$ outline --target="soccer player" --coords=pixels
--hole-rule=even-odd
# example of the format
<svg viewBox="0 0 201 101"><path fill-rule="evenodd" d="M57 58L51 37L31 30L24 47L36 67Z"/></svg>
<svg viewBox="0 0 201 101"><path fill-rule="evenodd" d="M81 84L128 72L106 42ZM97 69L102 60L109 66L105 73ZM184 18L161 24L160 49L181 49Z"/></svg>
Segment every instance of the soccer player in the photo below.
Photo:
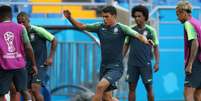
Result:
<svg viewBox="0 0 201 101"><path fill-rule="evenodd" d="M0 101L4 101L4 96L9 90L10 85L11 87L12 81L15 86L17 91L20 92L23 97L25 101L30 101L31 97L27 89L27 71L25 67L26 63L25 56L25 50L31 62L32 74L32 75L36 75L37 73L37 69L35 60L33 52L27 33L26 29L21 25L15 23L11 21L12 19L12 10L10 6L8 6L2 5L4 6L0 6L0 44L0 93Z"/></svg>
<svg viewBox="0 0 201 101"><path fill-rule="evenodd" d="M201 74L201 64L199 56L200 54L199 44L198 39L201 34L201 29L200 27L201 25L199 21L192 17L191 13L192 11L192 5L187 1L182 0L182 1L179 2L176 7L176 13L180 22L184 25L184 40L185 46L184 44L185 52L184 50L185 56L185 76L184 91L185 101L201 101L201 79L200 80Z"/></svg>
<svg viewBox="0 0 201 101"><path fill-rule="evenodd" d="M24 25L26 27L31 43L32 46L34 51L36 62L38 69L38 75L34 76L30 75L29 77L30 81L28 81L32 84L30 84L31 90L33 94L34 98L35 96L36 101L43 101L44 98L43 97L40 93L41 89L40 91L41 85L44 86L45 86L45 84L47 73L48 66L52 64L53 60L53 58L56 48L57 43L56 39L53 35L43 28L41 27L35 26L30 24L30 21L28 15L24 12L20 12L17 16L17 22ZM46 43L47 41L51 43L51 47L49 55L48 55ZM29 68L30 66L30 62L28 59L27 67Z"/></svg>
<svg viewBox="0 0 201 101"><path fill-rule="evenodd" d="M152 57L152 46L148 45L145 44L135 38L130 37L126 37L126 42L124 48L125 48L124 55L125 55L127 51L129 46L130 46L130 51L128 60L128 64L127 77L129 85L129 96L128 94L129 101L136 101L135 91L136 89L139 78L140 75L147 92L147 95L148 101L154 101L154 96L152 86L152 67L151 63ZM131 28L135 30L139 33L140 33L148 39L153 41L153 51L155 58L154 71L157 72L159 68L159 55L158 46L159 40L158 42L157 34L154 28L146 24L147 20L148 21L149 13L148 9L145 6L139 5L132 8L132 17L134 18L137 25Z"/></svg>
<svg viewBox="0 0 201 101"><path fill-rule="evenodd" d="M36 62L38 69L38 75L33 75L35 76L30 75L30 73L28 73L29 76L28 81L28 85L30 90L31 88L32 95L36 101L44 101L44 97L41 94L41 86L45 86L45 84L47 73L48 66L52 64L53 60L53 58L56 48L57 42L55 37L50 33L44 29L44 28L33 25L30 24L30 21L28 15L24 12L20 12L17 16L17 22L24 25L26 28L27 29L29 38L34 51ZM51 47L49 57L47 54L47 50L46 43L47 41L51 42ZM30 67L31 63L29 59L27 61L27 66L29 72L31 68Z"/></svg>
<svg viewBox="0 0 201 101"><path fill-rule="evenodd" d="M121 77L123 72L123 67L122 63L123 57L122 53L125 36L128 35L136 38L146 44L150 44L148 40L143 36L139 34L138 33L127 26L123 24L117 22L117 12L115 7L111 6L106 6L102 11L103 22L92 24L83 24L77 21L72 17L70 12L69 10L65 10L64 12L64 16L75 26L82 30L85 30L97 33L100 40L101 46L101 52L102 58L100 72L100 80L98 84L96 86L96 90L95 94L92 99L92 101L112 101L112 90L113 90L117 88L115 84Z"/></svg>

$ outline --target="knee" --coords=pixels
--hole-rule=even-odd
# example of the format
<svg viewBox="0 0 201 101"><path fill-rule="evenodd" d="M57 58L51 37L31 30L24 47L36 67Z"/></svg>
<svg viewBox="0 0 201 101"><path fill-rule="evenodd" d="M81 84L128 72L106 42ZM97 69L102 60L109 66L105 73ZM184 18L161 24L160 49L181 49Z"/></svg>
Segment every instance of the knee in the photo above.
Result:
<svg viewBox="0 0 201 101"><path fill-rule="evenodd" d="M21 93L20 94L23 96L30 96L30 94L27 90L23 90L19 92Z"/></svg>
<svg viewBox="0 0 201 101"><path fill-rule="evenodd" d="M194 97L195 101L201 101L201 97L200 94L196 93L195 93L193 97Z"/></svg>
<svg viewBox="0 0 201 101"><path fill-rule="evenodd" d="M16 90L12 90L11 88L10 93L10 95L13 96L17 95L17 91Z"/></svg>
<svg viewBox="0 0 201 101"><path fill-rule="evenodd" d="M98 83L96 87L97 90L103 91L107 88L106 87L104 84L100 83Z"/></svg>
<svg viewBox="0 0 201 101"><path fill-rule="evenodd" d="M193 98L194 100L194 95L187 92L184 92L185 101L192 101Z"/></svg>
<svg viewBox="0 0 201 101"><path fill-rule="evenodd" d="M13 84L10 88L10 95L13 96L11 95L16 95L17 93L16 89Z"/></svg>
<svg viewBox="0 0 201 101"><path fill-rule="evenodd" d="M112 96L108 95L104 95L103 97L103 101L113 101Z"/></svg>
<svg viewBox="0 0 201 101"><path fill-rule="evenodd" d="M129 86L129 92L135 92L136 86L136 84L134 83L130 83Z"/></svg>
<svg viewBox="0 0 201 101"><path fill-rule="evenodd" d="M153 96L153 92L152 85L151 84L147 84L146 86L146 90L149 95Z"/></svg>
<svg viewBox="0 0 201 101"><path fill-rule="evenodd" d="M40 92L40 87L41 89L40 85L36 84L32 84L31 88L31 92L35 94L39 94Z"/></svg>
<svg viewBox="0 0 201 101"><path fill-rule="evenodd" d="M129 92L134 92L135 91L135 87L129 87Z"/></svg>

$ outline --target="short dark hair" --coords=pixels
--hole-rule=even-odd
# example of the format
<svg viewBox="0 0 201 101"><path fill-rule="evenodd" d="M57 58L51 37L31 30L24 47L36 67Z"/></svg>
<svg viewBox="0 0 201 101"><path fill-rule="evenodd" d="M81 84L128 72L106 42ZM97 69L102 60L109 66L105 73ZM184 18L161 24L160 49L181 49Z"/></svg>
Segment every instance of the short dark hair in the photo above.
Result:
<svg viewBox="0 0 201 101"><path fill-rule="evenodd" d="M21 16L23 16L29 18L28 14L25 12L20 12L17 16L17 18Z"/></svg>
<svg viewBox="0 0 201 101"><path fill-rule="evenodd" d="M149 16L149 12L148 8L142 5L138 5L132 8L132 15L131 13L132 17L134 17L134 13L137 12L142 12L143 16L144 16L146 21L148 20Z"/></svg>
<svg viewBox="0 0 201 101"><path fill-rule="evenodd" d="M30 19L29 21L29 15L25 12L21 12L17 15L17 19L18 21L19 17L25 17L26 21L27 19L29 23Z"/></svg>
<svg viewBox="0 0 201 101"><path fill-rule="evenodd" d="M12 17L12 8L11 7L6 5L2 5L1 7L0 5L0 16L3 17Z"/></svg>
<svg viewBox="0 0 201 101"><path fill-rule="evenodd" d="M104 13L110 13L112 15L117 15L117 11L115 7L113 6L107 6L103 8L102 11Z"/></svg>

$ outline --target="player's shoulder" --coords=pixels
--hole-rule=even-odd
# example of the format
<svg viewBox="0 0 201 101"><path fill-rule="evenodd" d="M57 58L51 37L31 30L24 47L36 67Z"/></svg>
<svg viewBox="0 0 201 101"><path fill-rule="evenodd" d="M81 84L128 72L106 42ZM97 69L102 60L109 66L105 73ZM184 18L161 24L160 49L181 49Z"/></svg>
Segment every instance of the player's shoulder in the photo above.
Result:
<svg viewBox="0 0 201 101"><path fill-rule="evenodd" d="M147 24L145 24L146 29L149 31L152 31L150 32L156 33L156 29L152 26Z"/></svg>
<svg viewBox="0 0 201 101"><path fill-rule="evenodd" d="M120 22L118 22L117 25L125 27L128 26Z"/></svg>
<svg viewBox="0 0 201 101"><path fill-rule="evenodd" d="M42 27L34 25L30 25L32 29L38 30L43 29Z"/></svg>
<svg viewBox="0 0 201 101"><path fill-rule="evenodd" d="M155 30L156 29L152 26L147 24L145 24L145 27L151 30Z"/></svg>
<svg viewBox="0 0 201 101"><path fill-rule="evenodd" d="M131 28L127 25L125 24L118 22L120 23L117 23L118 26L124 30L125 29Z"/></svg>

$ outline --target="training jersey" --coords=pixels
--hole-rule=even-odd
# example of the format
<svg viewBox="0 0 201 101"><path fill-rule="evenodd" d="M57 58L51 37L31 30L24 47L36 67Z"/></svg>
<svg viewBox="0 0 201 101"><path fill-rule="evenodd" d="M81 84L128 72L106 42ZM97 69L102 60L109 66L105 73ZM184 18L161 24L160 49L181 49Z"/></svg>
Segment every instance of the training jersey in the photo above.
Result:
<svg viewBox="0 0 201 101"><path fill-rule="evenodd" d="M122 52L123 47L125 38L125 35L128 35L134 37L138 34L137 32L133 30L129 27L123 24L119 23L116 24L116 25L109 27L108 27L103 23L96 23L94 24L86 25L86 30L93 32L96 32L100 40L101 46L101 51L102 61L101 63L106 65L109 64L115 63L122 62L123 57Z"/></svg>
<svg viewBox="0 0 201 101"><path fill-rule="evenodd" d="M184 49L185 57L184 55L185 59L185 65L187 65L190 55L190 50L191 46L190 41L196 39L197 39L197 33L195 29L190 21L191 18L192 20L192 16L189 20L184 23Z"/></svg>
<svg viewBox="0 0 201 101"><path fill-rule="evenodd" d="M35 60L36 60L37 67L43 66L44 63L47 58L47 50L46 41L52 41L54 38L54 36L46 30L44 28L32 25L31 24L31 29L32 30L28 31L28 35L30 39L31 45L32 45L35 56ZM28 59L27 67L30 67L31 65L31 61Z"/></svg>
<svg viewBox="0 0 201 101"><path fill-rule="evenodd" d="M7 70L13 70L20 69L25 67L25 55L24 44L29 44L29 38L28 38L26 30L24 26L10 21L5 21L0 23L0 69Z"/></svg>
<svg viewBox="0 0 201 101"><path fill-rule="evenodd" d="M126 43L129 43L130 47L129 59L128 60L128 65L136 66L141 67L146 67L151 64L152 54L152 46L148 45L143 43L137 39L136 38L126 37ZM151 39L154 43L155 46L159 44L159 43L156 30L152 27L151 26L146 24L144 27L145 28L140 28L137 26L132 27L132 29L133 29L139 33L143 35L148 39Z"/></svg>

